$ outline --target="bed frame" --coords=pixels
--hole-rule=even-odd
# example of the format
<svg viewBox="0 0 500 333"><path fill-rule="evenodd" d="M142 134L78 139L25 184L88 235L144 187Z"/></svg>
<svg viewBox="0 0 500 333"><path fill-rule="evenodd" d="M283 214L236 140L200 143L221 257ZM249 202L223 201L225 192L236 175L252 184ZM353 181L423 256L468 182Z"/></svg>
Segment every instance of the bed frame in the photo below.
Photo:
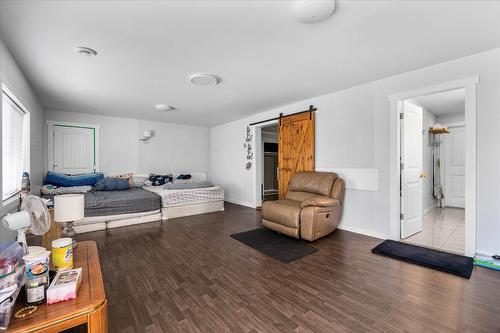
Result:
<svg viewBox="0 0 500 333"><path fill-rule="evenodd" d="M157 210L153 211L140 213L122 214L105 216L87 217L74 222L74 228L77 233L82 233L100 230L104 230L108 228L114 228L124 226L157 221L161 220L162 217L161 210Z"/></svg>
<svg viewBox="0 0 500 333"><path fill-rule="evenodd" d="M171 207L165 207L161 209L161 219L164 220L181 217L201 214L220 211L224 211L224 201L217 201L213 202L198 204L181 206Z"/></svg>

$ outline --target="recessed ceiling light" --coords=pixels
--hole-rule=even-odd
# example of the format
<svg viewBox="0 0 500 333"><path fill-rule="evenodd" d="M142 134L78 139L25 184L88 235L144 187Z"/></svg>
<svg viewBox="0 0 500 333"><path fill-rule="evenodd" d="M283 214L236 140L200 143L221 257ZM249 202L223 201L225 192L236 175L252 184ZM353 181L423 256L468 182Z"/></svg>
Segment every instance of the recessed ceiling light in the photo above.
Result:
<svg viewBox="0 0 500 333"><path fill-rule="evenodd" d="M335 4L334 0L296 0L295 3L295 15L298 21L308 24L320 22L325 20L330 17L333 13L335 9Z"/></svg>
<svg viewBox="0 0 500 333"><path fill-rule="evenodd" d="M79 53L79 54L87 56L92 57L97 55L97 52L94 50L90 48L86 47L76 47L75 50L75 52Z"/></svg>
<svg viewBox="0 0 500 333"><path fill-rule="evenodd" d="M163 111L163 112L167 111L171 111L175 109L175 107L164 104L157 104L156 106L155 104L155 109L159 111Z"/></svg>
<svg viewBox="0 0 500 333"><path fill-rule="evenodd" d="M221 82L221 78L217 76L212 74L202 73L197 73L192 75L191 75L189 79L191 83L192 83L199 86L214 86L220 83Z"/></svg>

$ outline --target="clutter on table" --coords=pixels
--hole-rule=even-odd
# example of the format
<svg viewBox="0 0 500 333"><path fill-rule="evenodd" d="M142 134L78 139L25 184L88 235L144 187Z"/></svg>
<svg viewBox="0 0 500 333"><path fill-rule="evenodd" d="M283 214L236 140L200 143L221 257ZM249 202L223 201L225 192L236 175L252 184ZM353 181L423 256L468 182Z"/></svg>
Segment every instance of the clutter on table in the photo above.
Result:
<svg viewBox="0 0 500 333"><path fill-rule="evenodd" d="M35 313L38 307L46 303L53 304L77 298L78 289L82 278L82 268L73 268L73 249L74 243L71 238L61 238L53 241L53 250L49 251L42 247L36 246L25 246L19 242L11 241L0 245L0 330L7 330L16 302L22 302L25 306L15 314L16 318L23 318ZM50 284L50 257L55 259L57 269Z"/></svg>
<svg viewBox="0 0 500 333"><path fill-rule="evenodd" d="M7 329L16 300L25 281L25 267L22 258L25 253L24 246L16 242L12 241L0 245L0 325L0 329L4 330Z"/></svg>
<svg viewBox="0 0 500 333"><path fill-rule="evenodd" d="M9 230L17 231L17 241L11 241L0 245L0 330L7 330L16 301L27 305L16 313L16 318L24 318L36 312L37 308L49 300L49 304L76 298L81 279L82 268L73 269L73 239L69 238L56 239L52 243L52 252L40 246L28 246L25 233L29 231L34 235L43 235L50 229L51 219L47 206L52 203L39 197L29 194L30 188L29 174L23 172L20 200L21 211L16 213L6 215L2 220L2 225ZM54 280L50 284L50 260L52 254L56 272ZM18 297L21 293L22 297Z"/></svg>

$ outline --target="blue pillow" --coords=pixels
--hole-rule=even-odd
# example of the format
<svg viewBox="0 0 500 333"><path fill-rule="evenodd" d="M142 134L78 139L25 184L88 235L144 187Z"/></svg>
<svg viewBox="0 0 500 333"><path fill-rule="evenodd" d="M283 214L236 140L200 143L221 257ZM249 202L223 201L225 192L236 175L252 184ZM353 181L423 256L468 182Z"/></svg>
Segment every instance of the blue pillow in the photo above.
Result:
<svg viewBox="0 0 500 333"><path fill-rule="evenodd" d="M129 183L127 179L119 178L106 177L101 179L96 183L95 188L96 191L114 191L125 190L129 189Z"/></svg>
<svg viewBox="0 0 500 333"><path fill-rule="evenodd" d="M77 186L83 186L88 185L92 186L96 184L98 180L104 177L103 173L92 173L76 175L69 175L48 171L45 181L45 184L50 184L50 185L66 187Z"/></svg>

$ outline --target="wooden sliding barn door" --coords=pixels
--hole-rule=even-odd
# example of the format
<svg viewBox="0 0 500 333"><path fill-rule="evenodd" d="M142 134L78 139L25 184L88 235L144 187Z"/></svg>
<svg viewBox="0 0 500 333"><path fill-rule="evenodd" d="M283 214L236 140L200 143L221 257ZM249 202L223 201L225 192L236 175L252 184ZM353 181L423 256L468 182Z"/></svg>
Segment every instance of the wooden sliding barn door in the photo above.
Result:
<svg viewBox="0 0 500 333"><path fill-rule="evenodd" d="M279 172L278 178L279 182L279 199L281 200L285 198L290 180L295 173L301 171L313 171L315 168L315 116L314 112L306 112L288 116L286 116L280 119L279 130L278 168Z"/></svg>

